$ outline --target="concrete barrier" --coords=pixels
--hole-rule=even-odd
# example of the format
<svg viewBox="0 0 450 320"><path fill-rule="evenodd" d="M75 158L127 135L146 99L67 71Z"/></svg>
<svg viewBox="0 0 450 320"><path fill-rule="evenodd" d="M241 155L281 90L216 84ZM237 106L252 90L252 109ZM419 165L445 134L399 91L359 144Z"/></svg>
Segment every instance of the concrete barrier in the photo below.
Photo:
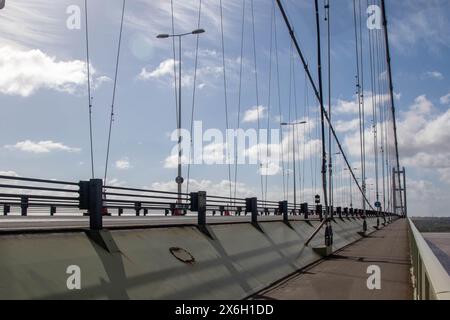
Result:
<svg viewBox="0 0 450 320"><path fill-rule="evenodd" d="M409 225L409 236L411 253L412 271L415 296L415 300L450 300L450 277L421 234L417 229L411 219L408 219Z"/></svg>
<svg viewBox="0 0 450 320"><path fill-rule="evenodd" d="M282 278L322 258L312 248L323 244L324 238L323 229L308 246L304 246L305 241L318 225L318 221L291 221L289 226L281 222L261 222L258 228L249 223L207 225L209 236L203 233L195 226L160 227L104 231L101 235L84 232L64 232L0 235L0 299L241 299L255 293ZM362 219L336 218L333 223L334 237L333 250L337 250L359 239L358 231L362 231ZM81 290L68 290L67 280L72 275L67 273L68 266L80 267ZM377 219L368 219L373 224Z"/></svg>

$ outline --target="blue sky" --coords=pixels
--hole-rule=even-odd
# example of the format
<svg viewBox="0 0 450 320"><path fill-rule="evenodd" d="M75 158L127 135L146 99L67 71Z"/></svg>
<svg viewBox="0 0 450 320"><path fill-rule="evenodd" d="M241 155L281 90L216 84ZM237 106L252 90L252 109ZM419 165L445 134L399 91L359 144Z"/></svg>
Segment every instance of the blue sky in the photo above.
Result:
<svg viewBox="0 0 450 320"><path fill-rule="evenodd" d="M8 2L0 14L0 172L25 176L78 180L90 177L84 26L84 1L76 0L17 0ZM394 81L398 117L400 157L408 172L408 193L410 213L414 215L448 215L450 187L450 75L449 2L444 0L387 1ZM172 66L172 41L155 39L156 34L171 32L170 1L127 0L116 100L116 115L113 127L109 181L115 184L173 189L176 171L167 160L174 145L169 136L176 126ZM297 56L292 57L288 35L277 8L273 19L273 3L268 0L254 0L255 35L259 91L256 99L253 51L251 1L246 0L241 111L241 119L258 104L266 111L261 113L262 126L278 127L278 94L275 75L275 48L269 49L276 22L281 87L280 98L283 120L289 120L289 100L291 104L291 120L295 120L294 90L297 98L298 118L303 118L309 111L311 136L302 140L311 152L315 151L316 135L315 118L317 111L310 87L308 104L305 99L304 75ZM108 125L122 0L89 0L90 45L91 63L93 70L93 114L96 176L103 176ZM355 112L355 53L353 33L352 1L344 0L332 10L332 63L333 85L332 101L341 139L355 166L359 166L354 126ZM219 0L203 0L201 26L207 32L200 37L195 119L203 122L205 128L225 129L225 117ZM243 0L225 0L223 4L225 55L230 128L237 128L237 121L242 11ZM285 7L315 77L315 28L312 1L285 0ZM191 167L192 188L201 188L213 193L223 193L228 187L228 167L223 165L200 165ZM196 38L192 36L183 39L183 127L189 127L193 87L193 75ZM174 0L175 24L176 33L197 29L199 1ZM247 195L260 193L258 165L239 166L238 192ZM67 8L72 5L81 7L81 29L67 29ZM282 177L281 173L268 177L269 197L278 200L282 195ZM299 168L304 174L306 190L314 179L308 168L317 159L306 155ZM241 128L255 128L256 121L240 122ZM294 65L296 88L290 79L291 60ZM269 86L269 67L272 66L272 80ZM373 160L368 156L368 171Z"/></svg>

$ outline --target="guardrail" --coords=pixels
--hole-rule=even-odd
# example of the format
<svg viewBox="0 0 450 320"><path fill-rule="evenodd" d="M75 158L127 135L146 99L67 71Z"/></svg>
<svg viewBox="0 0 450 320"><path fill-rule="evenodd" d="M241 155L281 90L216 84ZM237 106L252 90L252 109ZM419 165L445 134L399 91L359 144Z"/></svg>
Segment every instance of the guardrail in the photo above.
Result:
<svg viewBox="0 0 450 320"><path fill-rule="evenodd" d="M409 222L410 238L409 236L413 274L413 281L416 300L450 300L450 277L421 234L417 229L412 221L408 218Z"/></svg>
<svg viewBox="0 0 450 320"><path fill-rule="evenodd" d="M132 214L138 216L145 216L153 214L178 216L189 215L198 215L198 225L206 225L206 217L218 215L223 216L230 216L251 215L251 223L256 223L259 216L282 216L283 221L288 222L290 216L296 216L303 219L316 219L323 220L324 208L321 204L311 205L304 203L295 205L286 201L268 201L255 198L232 198L221 196L208 195L204 192L182 193L117 186L103 185L102 179L92 179L88 181L73 182L0 175L0 208L3 207L3 216L12 215L12 208L18 209L21 216L41 214L48 214L53 215L68 212L75 214L89 216L91 229L101 229L103 216ZM364 218L363 210L351 208L331 207L331 217ZM389 217L393 214L382 212L366 211L366 216Z"/></svg>

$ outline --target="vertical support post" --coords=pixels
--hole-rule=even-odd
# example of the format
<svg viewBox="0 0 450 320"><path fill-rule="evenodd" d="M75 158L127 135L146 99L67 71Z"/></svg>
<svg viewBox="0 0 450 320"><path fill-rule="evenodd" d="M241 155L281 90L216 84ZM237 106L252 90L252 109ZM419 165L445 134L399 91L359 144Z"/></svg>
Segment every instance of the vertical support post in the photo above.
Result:
<svg viewBox="0 0 450 320"><path fill-rule="evenodd" d="M142 204L140 202L136 202L134 208L135 206L136 216L140 216L140 212L142 208Z"/></svg>
<svg viewBox="0 0 450 320"><path fill-rule="evenodd" d="M202 191L198 191L200 192L194 192L190 193L190 210L193 212L197 212L198 216L198 225L202 227L206 226L206 192Z"/></svg>
<svg viewBox="0 0 450 320"><path fill-rule="evenodd" d="M7 217L8 213L10 213L10 206L6 204L4 204L3 209L3 213L5 217L6 215Z"/></svg>
<svg viewBox="0 0 450 320"><path fill-rule="evenodd" d="M28 196L21 196L21 215L23 216L27 216L27 212L29 201L29 200Z"/></svg>
<svg viewBox="0 0 450 320"><path fill-rule="evenodd" d="M316 214L320 215L319 216L319 218L322 222L323 218L322 205L316 205Z"/></svg>
<svg viewBox="0 0 450 320"><path fill-rule="evenodd" d="M279 204L279 211L283 216L283 221L286 223L288 223L289 219L288 218L288 202L286 201L280 201Z"/></svg>
<svg viewBox="0 0 450 320"><path fill-rule="evenodd" d="M253 224L257 224L258 220L258 216L257 199L256 197L252 198L246 198L246 212L250 212L251 214L251 223Z"/></svg>
<svg viewBox="0 0 450 320"><path fill-rule="evenodd" d="M90 220L90 230L101 230L103 227L102 215L103 203L103 181L100 179L90 179L89 184L88 196L89 194L88 208Z"/></svg>
<svg viewBox="0 0 450 320"><path fill-rule="evenodd" d="M309 217L308 207L308 203L302 203L301 206L301 212L304 216L304 218L306 221Z"/></svg>

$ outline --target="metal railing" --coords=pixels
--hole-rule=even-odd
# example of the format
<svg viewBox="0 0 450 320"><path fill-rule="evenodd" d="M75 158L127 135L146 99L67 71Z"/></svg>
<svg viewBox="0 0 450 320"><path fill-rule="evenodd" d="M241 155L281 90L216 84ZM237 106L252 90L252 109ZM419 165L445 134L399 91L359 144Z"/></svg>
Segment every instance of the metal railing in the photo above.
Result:
<svg viewBox="0 0 450 320"><path fill-rule="evenodd" d="M420 300L450 300L450 277L421 234L417 229L412 221L409 219L409 228L410 234L409 239L410 243L413 277L413 282L415 294L415 299Z"/></svg>
<svg viewBox="0 0 450 320"><path fill-rule="evenodd" d="M232 198L221 196L208 195L204 192L183 193L180 195L176 192L106 185L99 179L92 179L88 181L73 182L30 178L0 175L0 205L3 209L3 215L7 216L14 213L12 209L17 210L14 214L26 215L48 214L53 215L67 213L89 216L91 229L101 229L103 216L142 215L198 216L198 224L206 224L206 216L232 216L251 215L251 222L256 223L259 216L282 216L283 221L287 222L291 216L301 219L314 219L323 220L324 210L321 204L311 205L304 203L296 206L286 201L262 201L255 198ZM363 211L359 209L337 207L331 209L332 217L363 218ZM366 216L381 216L380 212L366 211ZM391 215L383 212L384 217Z"/></svg>

